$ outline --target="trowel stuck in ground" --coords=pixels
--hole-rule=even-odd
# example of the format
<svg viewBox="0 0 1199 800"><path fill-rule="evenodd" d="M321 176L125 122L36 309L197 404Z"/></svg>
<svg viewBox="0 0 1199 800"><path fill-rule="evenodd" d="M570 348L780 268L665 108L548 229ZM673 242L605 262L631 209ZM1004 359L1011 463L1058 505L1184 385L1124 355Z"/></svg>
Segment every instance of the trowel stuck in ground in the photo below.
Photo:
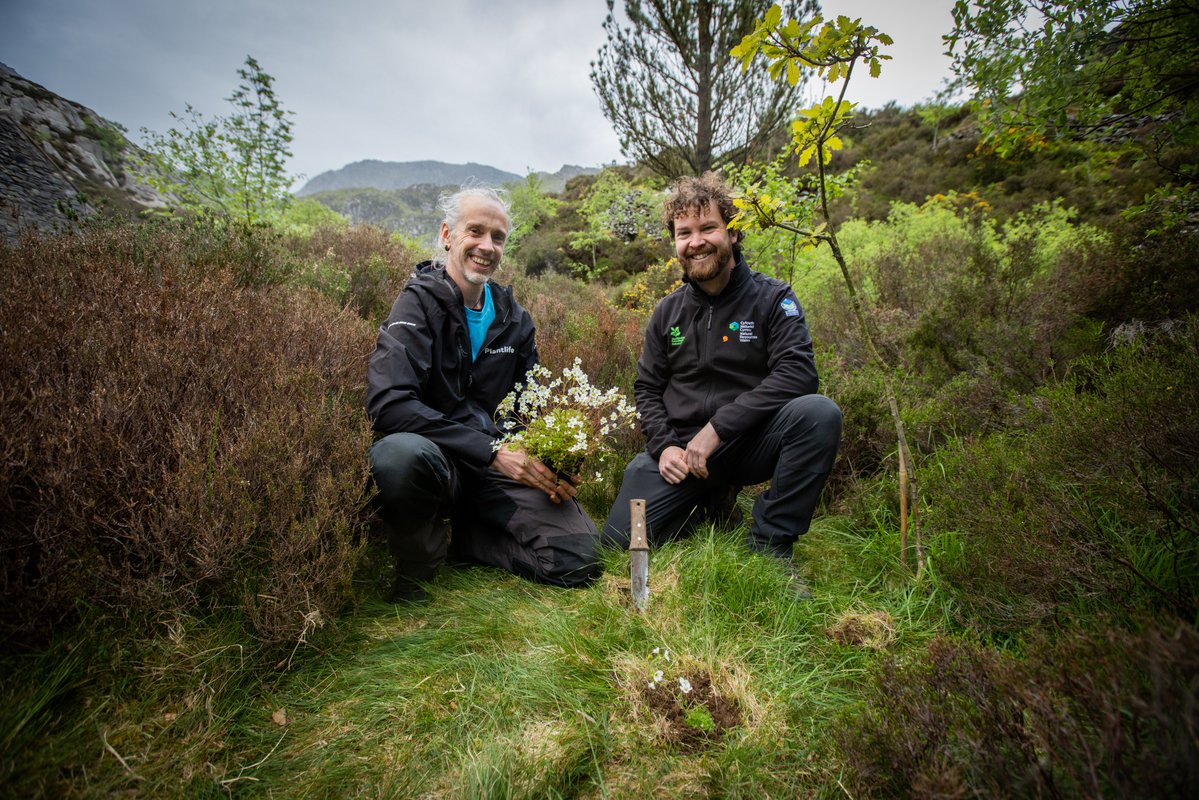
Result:
<svg viewBox="0 0 1199 800"><path fill-rule="evenodd" d="M634 499L630 501L631 521L631 531L629 548L631 569L631 594L634 605L640 612L644 612L647 606L649 593L648 584L649 561L648 556L648 545L646 533L646 503L644 499Z"/></svg>

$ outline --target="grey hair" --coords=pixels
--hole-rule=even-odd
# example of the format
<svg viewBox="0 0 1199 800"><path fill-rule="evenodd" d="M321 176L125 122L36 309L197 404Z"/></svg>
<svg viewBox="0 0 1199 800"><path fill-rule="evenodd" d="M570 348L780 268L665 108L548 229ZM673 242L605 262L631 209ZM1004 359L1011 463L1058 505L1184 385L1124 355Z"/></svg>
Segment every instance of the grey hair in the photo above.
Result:
<svg viewBox="0 0 1199 800"><path fill-rule="evenodd" d="M505 192L484 184L468 181L456 192L439 197L438 206L444 214L443 221L451 231L455 229L461 218L461 211L462 202L468 198L482 198L494 201L502 207L506 215L510 216L510 201Z"/></svg>

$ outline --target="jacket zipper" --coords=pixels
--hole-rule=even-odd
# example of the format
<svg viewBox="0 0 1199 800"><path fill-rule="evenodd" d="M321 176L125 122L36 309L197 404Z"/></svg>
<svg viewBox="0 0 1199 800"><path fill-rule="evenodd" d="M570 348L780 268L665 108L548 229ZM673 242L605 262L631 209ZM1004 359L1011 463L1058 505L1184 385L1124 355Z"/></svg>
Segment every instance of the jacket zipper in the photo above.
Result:
<svg viewBox="0 0 1199 800"><path fill-rule="evenodd" d="M705 334L701 338L701 361L705 375L710 377L712 370L712 360L710 352L711 344L711 327L714 310L714 302L709 299L707 321ZM706 381L708 386L703 405L703 416L708 419L712 417L711 405L714 382L710 379Z"/></svg>

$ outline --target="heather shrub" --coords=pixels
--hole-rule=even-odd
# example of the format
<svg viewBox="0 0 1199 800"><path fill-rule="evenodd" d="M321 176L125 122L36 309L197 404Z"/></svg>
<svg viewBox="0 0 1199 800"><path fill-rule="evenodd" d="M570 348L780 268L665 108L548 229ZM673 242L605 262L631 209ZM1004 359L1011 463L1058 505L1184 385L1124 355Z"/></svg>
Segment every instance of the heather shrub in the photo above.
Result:
<svg viewBox="0 0 1199 800"><path fill-rule="evenodd" d="M0 247L0 502L4 554L0 591L7 613L2 623L4 635L40 636L69 617L78 603L135 616L236 608L259 639L268 643L295 642L350 599L350 576L357 560L367 484L365 454L372 436L360 403L372 333L357 317L309 290L245 278L270 273L280 252L256 231L204 233L195 227L120 225Z"/></svg>
<svg viewBox="0 0 1199 800"><path fill-rule="evenodd" d="M1108 631L1034 642L1026 660L964 642L938 638L924 652L888 659L876 672L866 692L863 706L844 716L835 737L856 797L1187 797L1199 778L1199 635L1188 622L1166 627L1151 623L1141 632Z"/></svg>
<svg viewBox="0 0 1199 800"><path fill-rule="evenodd" d="M926 529L947 543L934 558L965 623L985 631L1012 632L1055 623L1067 614L1099 608L1114 611L1153 608L1193 620L1199 595L1199 427L1193 410L1199 406L1199 327L1191 320L1152 330L1133 330L1107 354L1080 361L1069 381L1042 389L1013 414L1013 430L941 447L931 468L923 470Z"/></svg>
<svg viewBox="0 0 1199 800"><path fill-rule="evenodd" d="M97 226L89 227L89 247L106 253L112 258L127 258L150 269L158 269L168 265L185 265L191 276L219 275L231 278L236 285L251 287L277 285L291 280L295 266L284 244L284 239L273 227L264 224L252 225L225 224L211 220L189 220L185 218L160 218L128 230L119 236L99 236Z"/></svg>
<svg viewBox="0 0 1199 800"><path fill-rule="evenodd" d="M514 282L515 295L529 311L537 327L538 348L543 363L555 372L571 364L576 357L581 359L583 368L597 387L618 386L630 396L642 342L645 317L633 311L612 306L603 288L560 276L547 276L538 279L520 278Z"/></svg>

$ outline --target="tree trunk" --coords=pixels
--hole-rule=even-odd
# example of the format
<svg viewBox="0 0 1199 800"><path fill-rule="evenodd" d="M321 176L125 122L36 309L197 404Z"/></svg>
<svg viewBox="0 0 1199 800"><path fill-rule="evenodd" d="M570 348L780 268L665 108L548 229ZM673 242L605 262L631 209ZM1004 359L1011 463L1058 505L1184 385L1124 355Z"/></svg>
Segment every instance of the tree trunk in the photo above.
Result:
<svg viewBox="0 0 1199 800"><path fill-rule="evenodd" d="M698 34L697 83L697 124L696 129L695 164L696 174L701 175L712 168L712 108L713 60L712 3L708 0L701 0L697 7Z"/></svg>

